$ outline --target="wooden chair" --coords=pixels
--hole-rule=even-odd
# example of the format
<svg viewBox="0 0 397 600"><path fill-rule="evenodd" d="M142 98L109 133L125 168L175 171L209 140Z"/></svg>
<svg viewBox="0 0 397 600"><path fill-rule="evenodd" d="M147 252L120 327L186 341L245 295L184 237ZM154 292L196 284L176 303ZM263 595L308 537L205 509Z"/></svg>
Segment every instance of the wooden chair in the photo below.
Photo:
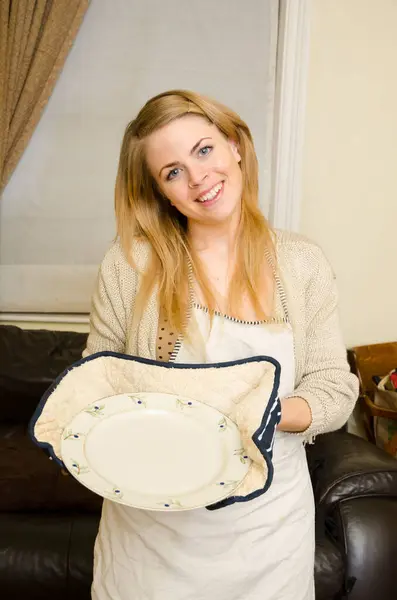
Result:
<svg viewBox="0 0 397 600"><path fill-rule="evenodd" d="M348 358L352 372L357 375L360 383L359 401L363 416L365 429L369 440L375 443L374 417L383 417L397 421L397 410L386 409L374 404L374 394L376 386L373 380L373 376L379 376L383 377L397 367L397 342L384 343L354 347L348 350Z"/></svg>

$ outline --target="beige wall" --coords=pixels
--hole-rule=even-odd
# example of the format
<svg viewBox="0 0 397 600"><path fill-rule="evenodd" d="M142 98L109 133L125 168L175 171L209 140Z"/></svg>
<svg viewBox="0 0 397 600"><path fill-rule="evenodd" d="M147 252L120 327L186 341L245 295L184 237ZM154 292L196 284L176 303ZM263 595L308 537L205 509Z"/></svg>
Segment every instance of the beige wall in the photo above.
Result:
<svg viewBox="0 0 397 600"><path fill-rule="evenodd" d="M346 344L351 345L397 340L397 237L396 233L397 211L397 0L312 0L310 60L303 176L303 202L301 216L301 231L320 243L328 256L336 272L341 298L341 315Z"/></svg>
<svg viewBox="0 0 397 600"><path fill-rule="evenodd" d="M229 104L250 122L260 162L262 207L267 210L267 186L270 157L277 34L277 0L249 0L249 10L242 10L240 2L227 0L203 0L189 3L188 17L186 11L186 0L173 0L171 11L169 3L160 1L96 0L91 3L44 113L1 199L0 206L0 310L6 313L84 313L90 310L90 300L99 263L115 235L113 199L115 178L121 141L126 125L150 97L168 89L195 89Z"/></svg>

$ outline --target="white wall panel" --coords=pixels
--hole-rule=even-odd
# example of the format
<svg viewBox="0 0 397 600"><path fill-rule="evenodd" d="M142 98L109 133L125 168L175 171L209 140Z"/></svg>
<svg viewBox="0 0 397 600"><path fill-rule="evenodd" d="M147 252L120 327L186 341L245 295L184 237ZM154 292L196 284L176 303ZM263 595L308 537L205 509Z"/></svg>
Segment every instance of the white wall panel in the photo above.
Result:
<svg viewBox="0 0 397 600"><path fill-rule="evenodd" d="M203 0L199 3L183 0L147 0L143 2L127 0L93 0L44 114L0 202L0 310L7 312L88 312L93 284L99 263L115 234L113 210L113 191L120 144L125 126L150 96L172 88L185 88L208 94L231 106L247 121L253 132L261 169L261 206L267 213L274 88L274 70L276 53L278 4L276 0L250 0L246 5L236 0Z"/></svg>

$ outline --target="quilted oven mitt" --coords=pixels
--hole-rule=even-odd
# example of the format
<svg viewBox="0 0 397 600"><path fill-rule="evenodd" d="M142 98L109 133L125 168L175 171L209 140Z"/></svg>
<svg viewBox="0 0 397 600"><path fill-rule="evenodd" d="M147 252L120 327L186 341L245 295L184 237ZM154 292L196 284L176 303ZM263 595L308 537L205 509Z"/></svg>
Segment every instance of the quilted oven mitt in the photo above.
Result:
<svg viewBox="0 0 397 600"><path fill-rule="evenodd" d="M63 432L72 419L89 405L105 397L124 393L157 392L175 394L196 400L216 408L236 423L241 433L242 443L247 455L252 460L247 476L229 498L207 508L214 509L238 502L250 500L264 493L271 484L273 476L272 451L276 429L282 415L278 393L280 377L280 364L272 357L260 356L238 361L215 364L193 364L166 363L112 352L101 352L80 360L62 373L44 395L30 422L30 434L34 442L47 451L50 456L62 466L61 443Z"/></svg>

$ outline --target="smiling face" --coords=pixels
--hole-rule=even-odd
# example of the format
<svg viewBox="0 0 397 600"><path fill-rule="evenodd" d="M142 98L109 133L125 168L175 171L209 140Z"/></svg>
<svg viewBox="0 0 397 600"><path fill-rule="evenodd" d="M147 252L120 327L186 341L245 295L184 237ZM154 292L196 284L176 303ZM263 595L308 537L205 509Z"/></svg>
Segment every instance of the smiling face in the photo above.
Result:
<svg viewBox="0 0 397 600"><path fill-rule="evenodd" d="M222 224L229 220L239 219L241 207L242 185L242 174L239 164L241 160L236 144L224 136L217 127L200 116L186 115L159 129L147 137L145 145L147 164L161 192L190 222L213 225Z"/></svg>

